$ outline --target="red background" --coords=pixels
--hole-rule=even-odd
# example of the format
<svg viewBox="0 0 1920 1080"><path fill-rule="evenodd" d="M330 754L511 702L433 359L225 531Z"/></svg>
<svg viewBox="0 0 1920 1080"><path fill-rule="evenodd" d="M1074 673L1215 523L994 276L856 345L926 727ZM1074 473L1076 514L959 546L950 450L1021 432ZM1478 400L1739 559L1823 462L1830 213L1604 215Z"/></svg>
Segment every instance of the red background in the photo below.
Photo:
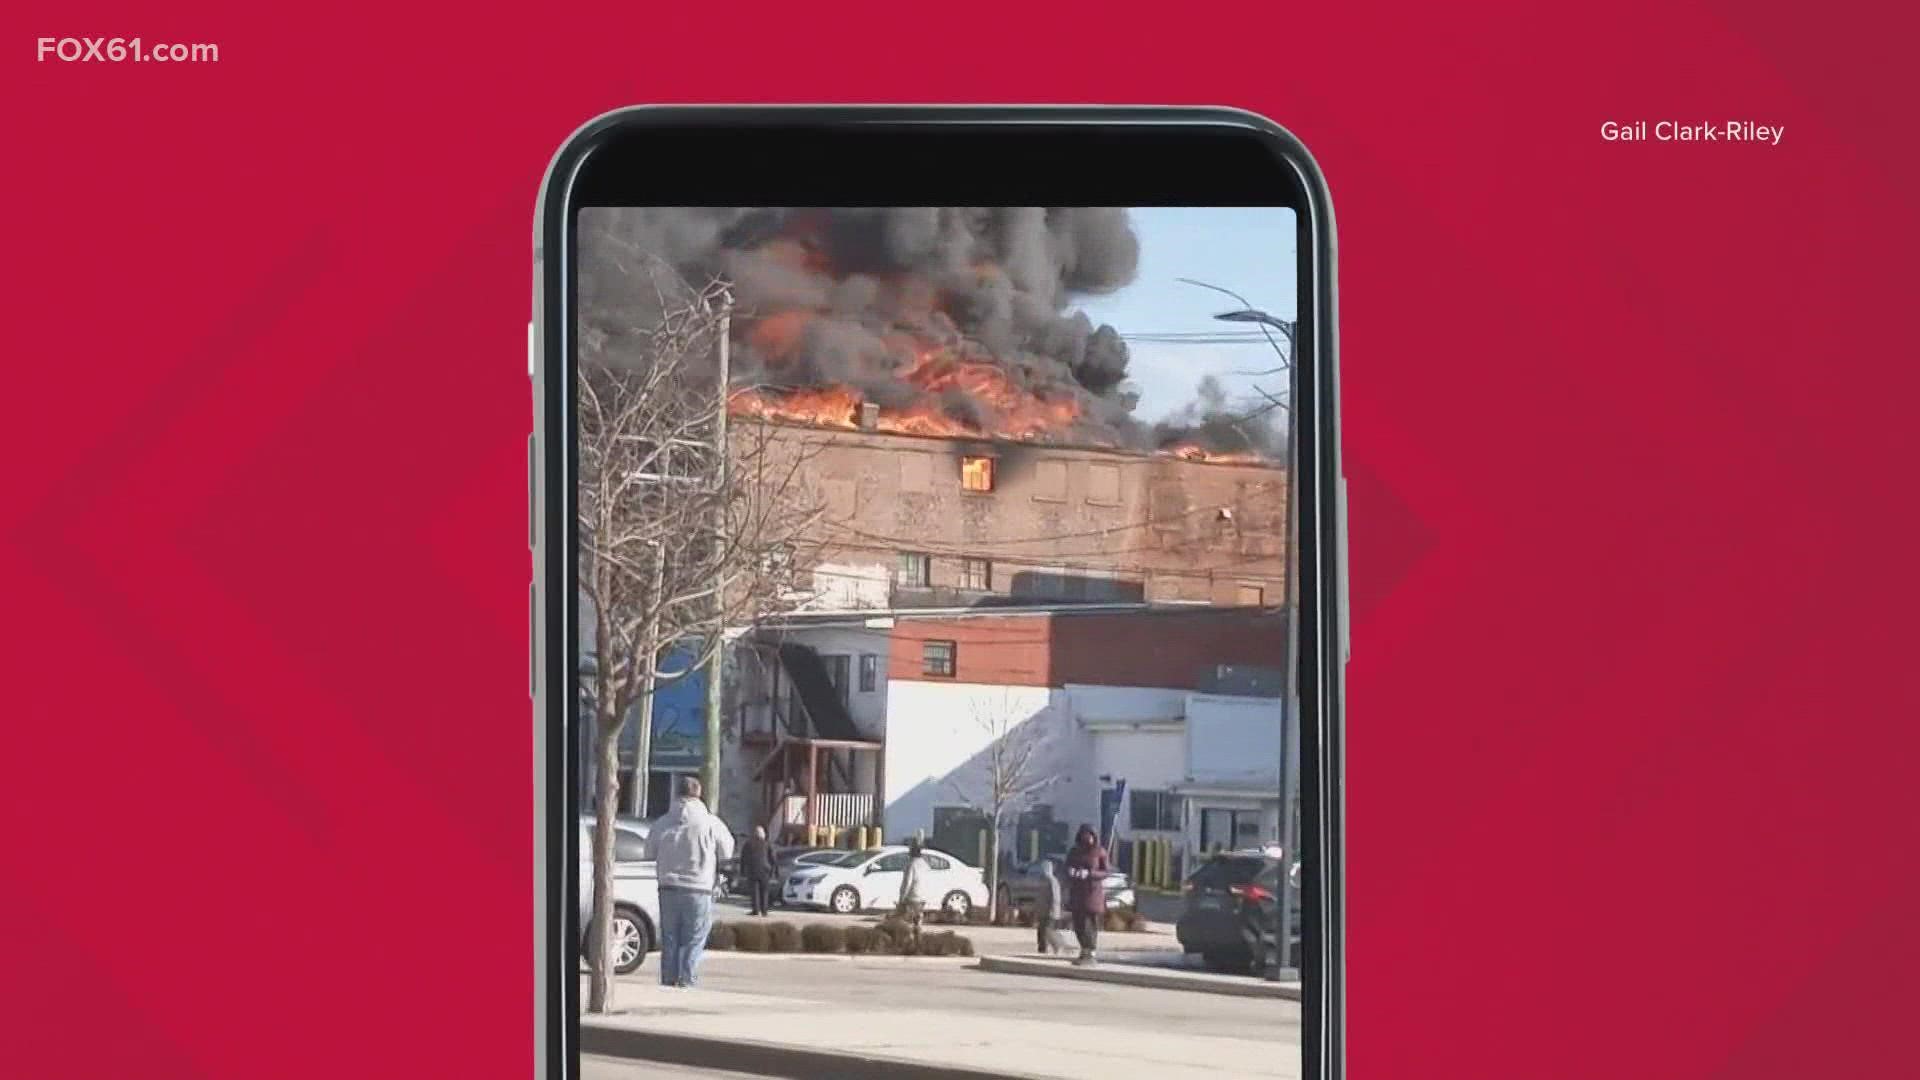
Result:
<svg viewBox="0 0 1920 1080"><path fill-rule="evenodd" d="M11 371L0 532L9 643L1 757L0 1071L19 1076L525 1076L528 1061L529 789L523 470L531 207L545 161L578 122L637 101L1074 100L1237 104L1273 115L1313 147L1331 181L1340 224L1347 465L1352 478L1355 624L1351 688L1351 1063L1355 1077L1910 1076L1920 957L1913 612L1920 608L1911 300L1915 246L1912 33L1831 4L1627 2L1587 16L1535 4L1358 12L1336 4L1068 12L1045 5L763 5L572 4L525 9L172 5L28 3L4 19ZM219 44L221 63L195 66L34 63L38 35L116 35ZM1781 146L1605 144L1601 120L1743 118L1786 125Z"/></svg>

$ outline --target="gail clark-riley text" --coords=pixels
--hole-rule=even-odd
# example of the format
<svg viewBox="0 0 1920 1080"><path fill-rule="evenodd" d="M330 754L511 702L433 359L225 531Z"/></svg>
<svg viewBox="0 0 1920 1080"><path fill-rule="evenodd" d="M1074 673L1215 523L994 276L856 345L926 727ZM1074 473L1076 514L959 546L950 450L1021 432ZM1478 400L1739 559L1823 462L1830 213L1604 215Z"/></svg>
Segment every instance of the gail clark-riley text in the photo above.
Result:
<svg viewBox="0 0 1920 1080"><path fill-rule="evenodd" d="M1643 120L1625 123L1606 120L1601 126L1601 137L1607 141L1641 142L1646 141L1676 142L1761 142L1777 146L1784 135L1784 126L1771 126L1750 121L1707 122L1696 124L1685 124L1673 121L1648 122Z"/></svg>

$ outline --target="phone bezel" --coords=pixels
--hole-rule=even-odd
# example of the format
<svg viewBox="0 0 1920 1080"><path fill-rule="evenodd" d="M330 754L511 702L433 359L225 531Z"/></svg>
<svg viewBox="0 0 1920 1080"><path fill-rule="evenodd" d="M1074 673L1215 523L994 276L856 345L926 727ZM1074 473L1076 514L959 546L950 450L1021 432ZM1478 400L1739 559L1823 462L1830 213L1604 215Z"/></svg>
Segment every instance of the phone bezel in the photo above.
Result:
<svg viewBox="0 0 1920 1080"><path fill-rule="evenodd" d="M1346 559L1339 443L1335 234L1331 203L1320 171L1301 141L1264 117L1233 109L1166 107L654 106L619 110L584 124L558 151L543 182L536 213L533 327L529 343L536 426L530 453L535 581L531 597L535 759L536 1075L556 1078L577 1076L579 1025L575 746L569 718L579 615L573 581L573 476L571 388L575 318L573 230L579 208L612 205L1088 205L1293 206L1298 223L1298 332L1292 403L1297 594L1293 636L1301 721L1303 1076L1335 1078L1344 1075L1343 724ZM751 168L756 157L781 163L779 170Z"/></svg>

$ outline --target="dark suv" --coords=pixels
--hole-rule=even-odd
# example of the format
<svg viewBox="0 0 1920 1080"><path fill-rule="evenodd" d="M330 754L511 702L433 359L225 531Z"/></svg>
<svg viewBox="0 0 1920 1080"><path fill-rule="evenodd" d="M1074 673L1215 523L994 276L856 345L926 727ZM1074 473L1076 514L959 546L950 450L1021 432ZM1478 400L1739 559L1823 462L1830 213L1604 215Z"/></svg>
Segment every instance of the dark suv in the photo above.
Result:
<svg viewBox="0 0 1920 1080"><path fill-rule="evenodd" d="M1292 893L1291 935L1297 957L1301 920L1297 862L1291 875L1283 875L1281 859L1263 852L1217 853L1202 864L1184 883L1185 905L1176 925L1177 938L1187 953L1201 955L1209 967L1219 971L1251 972L1256 961L1254 942L1259 936L1272 936L1279 919L1279 894L1284 876L1292 879L1286 886Z"/></svg>

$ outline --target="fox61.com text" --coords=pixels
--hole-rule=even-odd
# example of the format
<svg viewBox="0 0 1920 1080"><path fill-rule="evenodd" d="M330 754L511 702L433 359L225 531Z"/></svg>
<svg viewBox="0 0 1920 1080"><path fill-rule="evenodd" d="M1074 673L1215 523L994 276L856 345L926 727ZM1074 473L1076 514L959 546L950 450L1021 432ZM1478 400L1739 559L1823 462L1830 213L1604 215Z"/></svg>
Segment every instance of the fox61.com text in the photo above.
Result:
<svg viewBox="0 0 1920 1080"><path fill-rule="evenodd" d="M55 61L69 63L94 62L118 63L133 62L169 63L203 63L219 61L219 48L217 44L199 43L194 44L147 42L141 38L103 37L39 37L37 41L37 60L42 63Z"/></svg>

